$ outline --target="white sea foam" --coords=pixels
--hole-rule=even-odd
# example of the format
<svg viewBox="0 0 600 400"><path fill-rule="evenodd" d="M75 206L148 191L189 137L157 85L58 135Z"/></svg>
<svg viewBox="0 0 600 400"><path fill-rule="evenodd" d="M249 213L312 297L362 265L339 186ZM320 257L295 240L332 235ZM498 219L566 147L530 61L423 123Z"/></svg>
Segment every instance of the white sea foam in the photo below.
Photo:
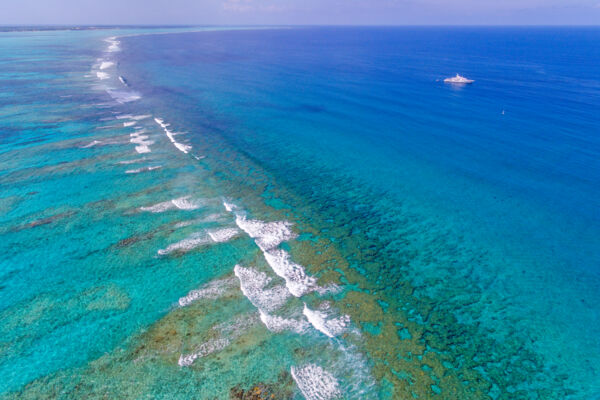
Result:
<svg viewBox="0 0 600 400"><path fill-rule="evenodd" d="M175 251L186 252L196 248L202 246L214 243L221 243L226 242L236 236L240 232L236 229L230 228L225 228L223 229L217 229L204 232L197 232L185 239L169 246L165 249L158 250L158 255L165 255Z"/></svg>
<svg viewBox="0 0 600 400"><path fill-rule="evenodd" d="M158 250L158 255L165 255L169 254L173 252L187 252L196 248L202 246L212 243L211 239L204 232L198 232L193 234L189 237L173 244L169 245L167 248Z"/></svg>
<svg viewBox="0 0 600 400"><path fill-rule="evenodd" d="M139 115L131 116L130 119L132 119L136 121L138 121L150 118L153 116L149 114L144 114L146 115Z"/></svg>
<svg viewBox="0 0 600 400"><path fill-rule="evenodd" d="M238 338L250 327L255 324L257 319L255 314L253 315L245 314L238 316L232 321L223 322L212 327L211 331L218 333L221 337L207 341L199 346L190 354L180 356L178 363L181 366L190 366L197 359L211 354L221 350L228 346L232 341Z"/></svg>
<svg viewBox="0 0 600 400"><path fill-rule="evenodd" d="M273 332L291 331L300 334L305 333L310 327L309 323L301 317L300 319L290 318L286 318L276 315L270 313L282 307L286 302L290 295L289 291L285 287L280 285L267 287L272 282L272 278L263 272L248 268L236 265L234 269L235 276L239 279L241 291L245 296L259 311L260 319L267 329Z"/></svg>
<svg viewBox="0 0 600 400"><path fill-rule="evenodd" d="M97 73L96 71L96 76L101 80L105 80L111 77L110 76L108 73L100 71L98 71Z"/></svg>
<svg viewBox="0 0 600 400"><path fill-rule="evenodd" d="M156 204L151 206L145 207L140 207L140 210L143 211L154 213L158 213L173 209L174 207L173 203L171 201L168 201L159 203Z"/></svg>
<svg viewBox="0 0 600 400"><path fill-rule="evenodd" d="M225 201L223 201L223 206L225 207L226 211L231 212L236 209L237 209L237 206L235 204L229 203Z"/></svg>
<svg viewBox="0 0 600 400"><path fill-rule="evenodd" d="M147 140L149 136L145 136L141 135L142 136L135 135L131 135L130 140L131 143L139 145L150 145L154 143L153 141Z"/></svg>
<svg viewBox="0 0 600 400"><path fill-rule="evenodd" d="M314 328L331 338L337 336L346 331L350 323L350 316L344 315L337 317L330 317L327 312L316 310L311 310L305 303L304 305L303 313Z"/></svg>
<svg viewBox="0 0 600 400"><path fill-rule="evenodd" d="M263 253L267 262L276 274L285 280L286 286L292 295L299 297L316 289L316 278L307 275L302 265L295 263L291 260L289 255L286 251L279 249L269 251L264 251Z"/></svg>
<svg viewBox="0 0 600 400"><path fill-rule="evenodd" d="M339 383L333 375L316 364L309 364L299 367L291 366L291 374L299 389L307 400L329 400L339 398L342 396Z"/></svg>
<svg viewBox="0 0 600 400"><path fill-rule="evenodd" d="M300 297L309 292L320 289L316 284L316 279L307 275L303 266L292 261L288 253L283 250L277 248L282 242L290 240L297 236L291 229L292 224L286 221L266 222L258 220L249 220L242 214L235 212L238 207L233 204L223 201L225 209L236 214L236 225L254 239L259 248L263 251L264 257L275 273L286 281L286 286L292 295Z"/></svg>
<svg viewBox="0 0 600 400"><path fill-rule="evenodd" d="M114 117L102 117L104 118L100 118L99 120L104 122L105 121L113 121L114 119ZM99 106L102 104L96 104ZM101 128L106 128L106 126L105 126Z"/></svg>
<svg viewBox="0 0 600 400"><path fill-rule="evenodd" d="M150 118L151 116L150 114L140 115L122 114L124 115L119 115L115 117L119 120L129 119L128 120L138 121ZM107 120L110 120L110 118L107 118Z"/></svg>
<svg viewBox="0 0 600 400"><path fill-rule="evenodd" d="M234 228L225 228L223 229L211 230L207 231L210 238L215 242L219 243L228 241L233 238L239 234L239 230Z"/></svg>
<svg viewBox="0 0 600 400"><path fill-rule="evenodd" d="M182 144L177 142L175 142L173 143L175 147L184 153L188 153L192 148L191 146Z"/></svg>
<svg viewBox="0 0 600 400"><path fill-rule="evenodd" d="M143 136L143 132L135 132L131 134L130 135L130 141L131 143L140 144L144 144L145 142L148 138L148 136L144 135Z"/></svg>
<svg viewBox="0 0 600 400"><path fill-rule="evenodd" d="M185 196L175 199L171 200L172 204L176 207L181 210L194 210L199 208L200 207L199 203L196 202L192 200L190 200L190 196Z"/></svg>
<svg viewBox="0 0 600 400"><path fill-rule="evenodd" d="M118 137L111 137L100 140L95 140L85 145L79 147L82 148L88 148L97 146L114 145L119 144L123 144L127 143L125 138L124 136L120 136Z"/></svg>
<svg viewBox="0 0 600 400"><path fill-rule="evenodd" d="M137 152L140 154L150 153L151 151L149 147L145 145L140 145L142 146L136 146L135 148L136 152Z"/></svg>
<svg viewBox="0 0 600 400"><path fill-rule="evenodd" d="M146 158L144 157L141 158L132 160L127 160L118 162L118 164L123 165L127 165L142 162L146 160Z"/></svg>
<svg viewBox="0 0 600 400"><path fill-rule="evenodd" d="M137 145L134 149L140 154L152 152L151 151L149 146L155 142L148 140L148 136L142 135L143 131L133 132L135 133L130 134L130 142Z"/></svg>
<svg viewBox="0 0 600 400"><path fill-rule="evenodd" d="M119 44L120 46L120 42L115 38L117 37L110 37L104 40L109 44L109 45L107 49L108 52L117 52L121 50Z"/></svg>
<svg viewBox="0 0 600 400"><path fill-rule="evenodd" d="M140 144L144 144L148 138L148 136L142 134L144 133L136 132L134 133L130 134L130 141L131 143Z"/></svg>
<svg viewBox="0 0 600 400"><path fill-rule="evenodd" d="M193 219L195 220L183 221L178 223L173 226L177 229L193 225L200 222L202 220L200 219Z"/></svg>
<svg viewBox="0 0 600 400"><path fill-rule="evenodd" d="M173 209L188 210L194 210L199 208L200 204L194 201L190 200L190 196L186 196L171 200L164 202L158 203L154 205L147 207L140 207L140 210L154 213L158 213Z"/></svg>
<svg viewBox="0 0 600 400"><path fill-rule="evenodd" d="M230 344L230 340L227 338L220 338L218 339L210 340L197 347L193 353L185 355L181 355L178 361L179 366L188 366L192 365L197 358L205 357L210 354L221 350Z"/></svg>
<svg viewBox="0 0 600 400"><path fill-rule="evenodd" d="M144 167L136 169L128 170L125 171L126 174L137 174L139 173L151 171L162 168L162 166L151 166L149 167Z"/></svg>
<svg viewBox="0 0 600 400"><path fill-rule="evenodd" d="M301 334L305 333L309 328L309 324L305 320L297 319L289 319L285 318L275 315L271 315L266 313L260 310L260 319L270 332L275 332L292 331L296 333Z"/></svg>
<svg viewBox="0 0 600 400"><path fill-rule="evenodd" d="M235 280L232 276L224 279L213 280L197 289L191 291L185 296L180 298L178 301L179 306L183 307L187 306L200 299L216 299L222 296L227 289L234 285Z"/></svg>
<svg viewBox="0 0 600 400"><path fill-rule="evenodd" d="M93 147L97 145L102 144L102 142L97 140L93 140L93 141L86 145L80 147L83 148L88 148Z"/></svg>
<svg viewBox="0 0 600 400"><path fill-rule="evenodd" d="M99 68L101 70L107 69L113 66L114 64L114 62L106 61L102 61Z"/></svg>
<svg viewBox="0 0 600 400"><path fill-rule="evenodd" d="M138 100L142 97L138 93L130 91L107 89L107 93L116 101L121 104L122 104Z"/></svg>
<svg viewBox="0 0 600 400"><path fill-rule="evenodd" d="M158 118L154 118L155 122L165 131L165 133L174 146L179 150L186 154L190 151L192 150L192 146L188 145L178 142L174 139L174 135L177 133L171 132L168 128L169 124L165 123L162 119Z"/></svg>
<svg viewBox="0 0 600 400"><path fill-rule="evenodd" d="M280 285L266 288L272 282L272 278L268 277L265 273L250 268L246 268L236 264L234 270L235 276L239 279L242 292L254 306L258 308L262 313L275 311L285 304L289 296L289 292L285 287Z"/></svg>
<svg viewBox="0 0 600 400"><path fill-rule="evenodd" d="M236 218L236 224L250 236L253 238L261 250L266 251L270 250L276 247L282 242L287 241L296 237L295 233L291 229L292 224L286 221L266 222L258 220L248 220L245 216L237 215Z"/></svg>
<svg viewBox="0 0 600 400"><path fill-rule="evenodd" d="M123 125L125 127L130 127L136 125L137 122L135 121L126 121L128 122L124 122Z"/></svg>

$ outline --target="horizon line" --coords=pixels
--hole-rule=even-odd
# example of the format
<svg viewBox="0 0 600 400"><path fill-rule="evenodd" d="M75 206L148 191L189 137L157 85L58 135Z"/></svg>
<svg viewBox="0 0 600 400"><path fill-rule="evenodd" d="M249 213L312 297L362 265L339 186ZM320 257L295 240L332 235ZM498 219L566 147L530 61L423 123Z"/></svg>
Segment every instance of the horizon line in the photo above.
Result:
<svg viewBox="0 0 600 400"><path fill-rule="evenodd" d="M279 27L283 26L292 27L585 27L600 28L600 24L467 24L366 24L358 23L346 24L103 24L70 24L49 23L39 24L0 24L0 28L54 27L57 28L137 28L141 27L152 28L167 28L171 27L175 28L196 27Z"/></svg>

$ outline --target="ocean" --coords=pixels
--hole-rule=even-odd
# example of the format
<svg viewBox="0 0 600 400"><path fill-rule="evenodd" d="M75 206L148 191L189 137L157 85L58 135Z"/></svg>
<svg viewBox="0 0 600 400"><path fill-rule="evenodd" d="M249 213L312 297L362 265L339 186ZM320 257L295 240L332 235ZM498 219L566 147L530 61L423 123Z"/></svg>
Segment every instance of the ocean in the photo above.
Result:
<svg viewBox="0 0 600 400"><path fill-rule="evenodd" d="M0 40L0 399L449 399L600 399L600 92L600 29L589 27L167 27L48 30L2 29ZM458 73L476 81L471 85L450 85L442 80Z"/></svg>

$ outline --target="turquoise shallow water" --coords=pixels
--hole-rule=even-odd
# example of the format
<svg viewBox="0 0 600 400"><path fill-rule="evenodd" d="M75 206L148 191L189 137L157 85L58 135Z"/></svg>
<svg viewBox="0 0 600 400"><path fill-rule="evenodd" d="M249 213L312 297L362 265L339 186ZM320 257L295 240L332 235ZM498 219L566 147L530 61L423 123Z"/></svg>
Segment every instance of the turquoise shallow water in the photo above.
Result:
<svg viewBox="0 0 600 400"><path fill-rule="evenodd" d="M600 395L599 371L600 345L594 328L599 326L598 123L599 88L594 61L599 51L597 29L299 28L294 29L214 30L158 35L156 30L3 33L0 127L1 198L0 331L0 391L5 398L294 398L595 399ZM438 81L457 70L477 80L471 87L449 87Z"/></svg>

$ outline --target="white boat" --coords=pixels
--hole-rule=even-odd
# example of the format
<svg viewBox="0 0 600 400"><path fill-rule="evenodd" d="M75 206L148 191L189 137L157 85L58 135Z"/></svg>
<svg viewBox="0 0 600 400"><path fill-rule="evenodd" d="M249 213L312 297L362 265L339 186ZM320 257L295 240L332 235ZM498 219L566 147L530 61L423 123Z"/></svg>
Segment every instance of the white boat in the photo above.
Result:
<svg viewBox="0 0 600 400"><path fill-rule="evenodd" d="M454 77L450 78L447 78L443 81L446 83L463 84L470 84L474 82L474 80L468 79L458 74Z"/></svg>

